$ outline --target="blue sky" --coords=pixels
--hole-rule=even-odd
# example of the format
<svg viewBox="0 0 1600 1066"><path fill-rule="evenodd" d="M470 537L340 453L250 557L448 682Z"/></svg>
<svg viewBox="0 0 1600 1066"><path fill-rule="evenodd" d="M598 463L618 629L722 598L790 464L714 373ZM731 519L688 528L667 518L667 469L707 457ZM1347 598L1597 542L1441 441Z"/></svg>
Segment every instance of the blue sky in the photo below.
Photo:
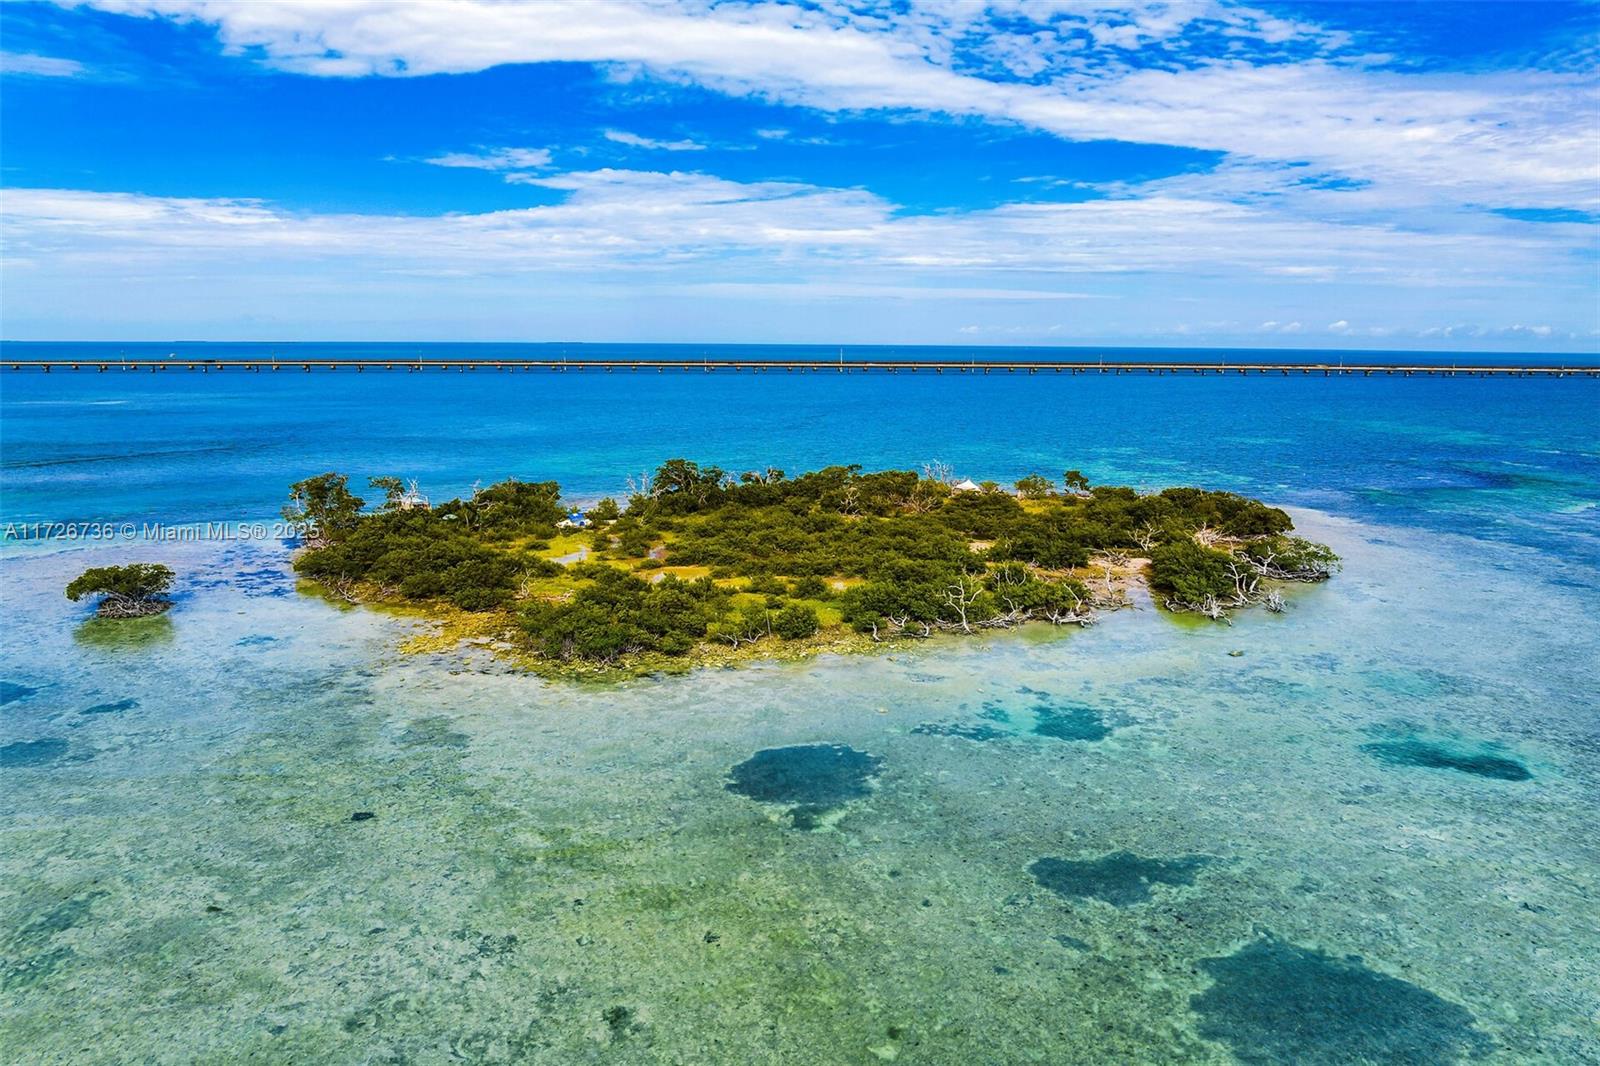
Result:
<svg viewBox="0 0 1600 1066"><path fill-rule="evenodd" d="M80 4L0 3L0 200L6 338L766 341L832 343L1215 345L1596 351L1600 340L1600 9L1595 4L1110 4L1015 0L998 3L459 3L100 1Z"/></svg>

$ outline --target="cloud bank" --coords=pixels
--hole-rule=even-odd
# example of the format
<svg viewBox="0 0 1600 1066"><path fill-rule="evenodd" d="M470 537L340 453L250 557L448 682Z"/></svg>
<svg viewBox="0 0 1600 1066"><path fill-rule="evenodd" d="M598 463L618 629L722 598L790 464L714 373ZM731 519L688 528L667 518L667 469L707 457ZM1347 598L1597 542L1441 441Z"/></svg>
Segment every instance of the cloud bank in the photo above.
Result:
<svg viewBox="0 0 1600 1066"><path fill-rule="evenodd" d="M427 215L312 212L250 198L161 196L66 189L8 189L1 202L8 303L61 307L86 283L168 294L191 278L213 287L224 271L236 279L215 305L255 310L307 278L352 310L408 300L396 279L427 279L425 298L501 315L528 300L699 307L702 320L743 305L773 308L811 301L916 307L918 337L1250 336L1273 342L1399 337L1445 344L1468 337L1593 345L1597 330L1600 81L1595 33L1527 62L1458 70L1387 51L1388 41L1216 0L1180 4L997 0L986 5L928 0L902 5L722 0L431 4L378 0L90 0L77 6L206 28L226 55L312 79L466 75L513 63L593 63L619 86L687 87L838 116L977 123L1039 132L1069 141L1112 140L1221 152L1217 166L1171 178L1077 186L1081 203L1039 198L1061 182L1015 182L1012 203L919 213L867 189L798 180L730 180L703 169L672 169L659 153L709 160L728 145L674 122L671 140L639 133L621 112L590 128L595 143L518 148L514 139L444 146L420 163L489 172L555 203ZM752 126L748 145L799 150L817 143L781 119ZM39 74L72 72L26 56ZM965 305L990 316L953 317Z"/></svg>

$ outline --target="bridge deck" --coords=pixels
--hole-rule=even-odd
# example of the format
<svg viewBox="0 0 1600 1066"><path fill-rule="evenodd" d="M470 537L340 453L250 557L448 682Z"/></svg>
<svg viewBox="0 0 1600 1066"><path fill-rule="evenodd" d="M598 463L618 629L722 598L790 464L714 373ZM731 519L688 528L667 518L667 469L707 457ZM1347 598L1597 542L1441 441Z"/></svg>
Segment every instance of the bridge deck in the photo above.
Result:
<svg viewBox="0 0 1600 1066"><path fill-rule="evenodd" d="M1381 363L1260 363L1085 361L1019 361L957 362L906 360L867 360L845 361L708 359L698 360L628 359L557 360L515 359L396 360L390 359L201 359L135 359L114 361L61 358L0 361L0 366L9 371L166 372L176 370L207 373L218 372L348 371L471 372L539 371L565 373L629 371L808 373L1053 374L1243 375L1256 374L1345 376L1600 377L1600 365L1453 365Z"/></svg>

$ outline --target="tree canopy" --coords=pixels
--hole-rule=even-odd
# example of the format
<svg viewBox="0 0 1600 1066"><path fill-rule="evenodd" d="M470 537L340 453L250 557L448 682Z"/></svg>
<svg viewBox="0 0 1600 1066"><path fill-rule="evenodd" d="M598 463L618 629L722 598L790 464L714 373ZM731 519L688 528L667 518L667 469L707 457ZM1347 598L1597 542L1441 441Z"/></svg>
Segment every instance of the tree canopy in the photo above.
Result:
<svg viewBox="0 0 1600 1066"><path fill-rule="evenodd" d="M176 576L168 566L152 563L135 563L126 565L90 568L71 581L65 589L66 598L75 602L86 596L99 596L98 613L107 617L128 617L158 613L171 605L166 598Z"/></svg>
<svg viewBox="0 0 1600 1066"><path fill-rule="evenodd" d="M953 493L944 480L898 470L868 472L855 465L833 466L791 477L774 468L733 476L718 467L676 458L663 463L622 508L608 499L590 509L588 560L564 566L552 560L582 558L558 524L566 513L556 482L505 481L432 509L362 511L342 475L326 474L295 484L291 504L320 535L296 561L296 570L350 596L447 603L467 611L512 610L517 638L538 657L611 664L642 654L681 656L699 647L740 647L764 640L802 641L841 626L877 636L963 631L1029 621L1086 622L1106 594L1091 593L1084 569L1096 556L1150 557L1150 581L1176 610L1237 589L1234 570L1289 580L1314 580L1331 573L1338 560L1324 548L1288 535L1292 522L1283 511L1232 493L1178 487L1144 495L1129 488L1093 486L1077 471L1068 471L1065 494L1039 474L1021 480L1017 496L997 488ZM399 481L377 477L372 483L394 500Z"/></svg>
<svg viewBox="0 0 1600 1066"><path fill-rule="evenodd" d="M329 472L294 483L290 488L290 503L283 508L282 516L312 543L331 541L353 530L359 521L364 501L349 491L346 475Z"/></svg>

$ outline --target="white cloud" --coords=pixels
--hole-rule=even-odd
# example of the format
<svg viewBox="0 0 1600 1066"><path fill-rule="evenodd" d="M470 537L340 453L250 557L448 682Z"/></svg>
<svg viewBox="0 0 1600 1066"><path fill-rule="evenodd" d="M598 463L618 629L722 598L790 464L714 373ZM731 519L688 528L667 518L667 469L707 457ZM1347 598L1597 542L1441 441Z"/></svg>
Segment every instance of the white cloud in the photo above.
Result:
<svg viewBox="0 0 1600 1066"><path fill-rule="evenodd" d="M0 74L45 77L77 77L86 73L85 65L73 60L27 53L0 51Z"/></svg>
<svg viewBox="0 0 1600 1066"><path fill-rule="evenodd" d="M654 139L615 129L606 129L603 137L612 142L648 150L677 151L703 151L706 146L688 139L669 141Z"/></svg>
<svg viewBox="0 0 1600 1066"><path fill-rule="evenodd" d="M862 299L916 301L942 301L957 300L995 302L1080 300L1102 298L1087 293L1059 290L943 286L927 285L888 285L872 283L842 283L826 281L798 282L715 282L685 285L680 288L685 294L703 297L725 297L806 302Z"/></svg>
<svg viewBox="0 0 1600 1066"><path fill-rule="evenodd" d="M614 2L600 5L568 0L519 5L477 0L430 6L390 0L306 0L298 3L246 4L208 0L94 0L99 8L213 24L227 51L262 54L276 67L317 76L402 76L479 71L499 64L575 61L630 67L724 91L832 111L898 109L1008 121L1076 139L1107 138L1218 149L1240 160L1306 161L1351 178L1406 187L1414 194L1474 203L1572 206L1600 203L1600 161L1593 150L1595 76L1558 71L1472 74L1403 72L1374 65L1348 48L1347 36L1216 0L1179 4L1082 4L1005 0L992 5L924 2L894 15L836 5ZM1034 77L1033 83L984 75L984 58Z"/></svg>
<svg viewBox="0 0 1600 1066"><path fill-rule="evenodd" d="M559 202L520 210L421 216L298 213L249 199L187 199L67 190L9 189L1 199L12 306L43 293L69 305L88 279L217 277L219 265L245 282L320 271L329 293L357 290L375 276L536 282L541 293L574 293L577 277L629 272L630 291L736 302L873 299L914 308L991 299L1024 316L1068 298L1073 314L1101 314L1121 301L1080 299L1114 292L1150 308L1231 302L1232 322L1257 323L1265 306L1275 318L1245 335L1296 333L1337 305L1366 323L1394 315L1418 336L1552 338L1594 334L1594 226L1518 222L1487 214L1489 206L1600 208L1600 163L1593 146L1598 83L1592 63L1550 60L1545 70L1426 74L1359 53L1365 44L1319 26L1213 0L1177 4L1007 0L983 4L927 0L892 9L864 4L621 0L422 4L391 0L310 0L252 4L211 0L91 0L103 9L212 25L226 52L312 77L397 77L478 71L506 63L597 62L619 79L641 74L748 97L837 113L877 111L977 118L1061 135L1185 145L1228 153L1219 168L1154 182L1100 187L1103 198L1077 203L1012 203L981 211L913 214L868 191L783 182L735 183L705 174L618 169L555 172L550 149L481 147L426 159L432 165L480 169L564 194ZM608 129L610 142L646 150L691 151L704 146ZM20 56L35 74L77 74L73 61ZM1150 326L1173 333L1220 328L1196 307L1187 321ZM1076 320L982 330L1078 329ZM777 126L754 131L759 140L803 140ZM1348 338L1395 327L1329 325Z"/></svg>
<svg viewBox="0 0 1600 1066"><path fill-rule="evenodd" d="M300 336L402 336L632 338L615 332L636 319L657 339L777 339L933 343L957 339L983 306L982 336L1000 343L1029 340L1250 342L1266 335L1287 340L1325 306L1360 306L1364 328L1337 319L1327 329L1350 345L1401 336L1442 347L1582 346L1597 326L1590 265L1577 257L1565 271L1548 270L1545 252L1507 220L1503 231L1451 236L1299 219L1267 208L1162 198L1016 205L963 213L909 214L870 192L782 182L739 183L697 173L598 170L524 176L564 195L554 203L518 209L430 216L296 212L251 199L175 198L75 190L8 189L0 199L7 254L0 262L0 309L14 335L170 336L174 330L231 337L269 320ZM1311 247L1338 271L1334 281L1312 281L1271 272ZM1242 317L1263 304L1281 312L1256 330ZM617 292L627 292L628 316L615 315ZM1440 319L1464 324L1438 332Z"/></svg>
<svg viewBox="0 0 1600 1066"><path fill-rule="evenodd" d="M423 161L440 167L477 169L495 171L537 169L549 166L552 161L552 154L549 149L509 148L499 148L475 153L453 152L429 158Z"/></svg>
<svg viewBox="0 0 1600 1066"><path fill-rule="evenodd" d="M1023 339L1054 338L1061 335L1066 331L1062 323L1042 324L1014 324L965 325L958 328L955 332L965 335L982 335L1005 341L1015 341Z"/></svg>
<svg viewBox="0 0 1600 1066"><path fill-rule="evenodd" d="M1073 276L1073 292L1102 291L1109 279L1166 277L1177 292L1215 279L1240 289L1314 293L1331 283L1371 293L1461 288L1503 300L1536 286L1548 294L1585 292L1592 275L1580 253L1551 264L1548 241L1527 236L1527 226L1507 220L1481 234L1418 233L1398 226L1325 222L1272 208L1173 196L1007 205L984 210L919 216L867 191L782 182L740 183L698 173L602 169L589 171L515 174L519 180L566 194L558 203L513 210L421 216L293 213L251 200L187 199L64 190L10 189L0 203L9 256L31 259L70 279L87 264L121 263L127 269L198 270L216 258L238 269L281 261L364 262L373 269L460 269L493 272L659 270L686 262L736 265L742 277L698 280L788 284L801 271L816 284L826 284L860 268L879 272L874 284L976 292L1062 294L1061 286L1037 284L1043 277ZM1314 247L1326 276L1306 279L1284 269L1299 262Z"/></svg>

